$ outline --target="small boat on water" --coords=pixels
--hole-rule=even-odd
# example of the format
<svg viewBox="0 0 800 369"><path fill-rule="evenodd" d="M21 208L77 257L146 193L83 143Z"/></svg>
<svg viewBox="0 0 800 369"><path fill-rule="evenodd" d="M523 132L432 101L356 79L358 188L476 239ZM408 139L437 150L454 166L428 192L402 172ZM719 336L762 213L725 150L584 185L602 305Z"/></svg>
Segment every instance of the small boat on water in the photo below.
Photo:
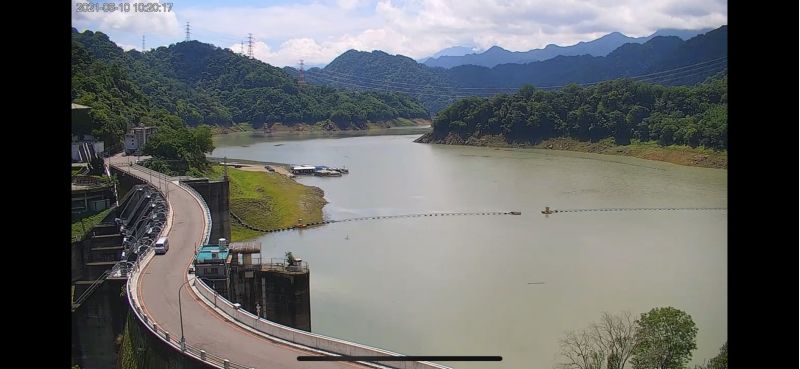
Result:
<svg viewBox="0 0 800 369"><path fill-rule="evenodd" d="M321 169L314 172L315 177L316 176L333 177L339 177L343 175L339 171L327 169Z"/></svg>
<svg viewBox="0 0 800 369"><path fill-rule="evenodd" d="M345 168L332 168L325 166L313 166L305 164L301 165L296 165L291 168L291 172L294 174L312 174L316 176L321 176L338 177L344 174L349 173L349 170Z"/></svg>

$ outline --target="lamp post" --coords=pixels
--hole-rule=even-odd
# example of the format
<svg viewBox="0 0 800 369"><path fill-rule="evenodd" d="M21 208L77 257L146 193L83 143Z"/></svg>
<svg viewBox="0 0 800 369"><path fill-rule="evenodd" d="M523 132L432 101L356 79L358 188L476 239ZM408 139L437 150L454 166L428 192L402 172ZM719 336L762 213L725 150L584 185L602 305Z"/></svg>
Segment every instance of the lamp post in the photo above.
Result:
<svg viewBox="0 0 800 369"><path fill-rule="evenodd" d="M179 312L180 320L181 336L180 343L182 352L183 351L185 351L185 339L183 325L182 315L181 294L181 289L189 282L188 278L184 283L182 283L178 290L179 304Z"/></svg>

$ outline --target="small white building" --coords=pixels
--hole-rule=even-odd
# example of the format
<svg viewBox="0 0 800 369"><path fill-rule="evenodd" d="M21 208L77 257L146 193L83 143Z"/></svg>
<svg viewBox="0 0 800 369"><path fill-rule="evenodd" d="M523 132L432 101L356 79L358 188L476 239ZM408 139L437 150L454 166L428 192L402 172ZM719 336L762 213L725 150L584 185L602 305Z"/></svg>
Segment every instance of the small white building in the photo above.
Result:
<svg viewBox="0 0 800 369"><path fill-rule="evenodd" d="M130 155L136 153L140 153L144 147L149 137L156 132L156 127L150 127L140 126L132 128L124 137L124 142L125 154Z"/></svg>

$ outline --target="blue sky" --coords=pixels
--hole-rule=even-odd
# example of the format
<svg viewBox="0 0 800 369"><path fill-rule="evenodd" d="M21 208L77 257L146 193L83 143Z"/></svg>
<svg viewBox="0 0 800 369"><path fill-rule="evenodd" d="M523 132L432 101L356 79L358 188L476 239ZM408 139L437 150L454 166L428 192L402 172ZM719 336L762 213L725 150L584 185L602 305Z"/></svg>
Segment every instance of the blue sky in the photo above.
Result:
<svg viewBox="0 0 800 369"><path fill-rule="evenodd" d="M169 13L139 13L129 12L89 13L77 12L77 0L72 0L72 26L81 31L88 29L105 33L124 49L141 49L142 35L146 36L146 48L165 46L185 40L185 25L189 20L192 39L239 51L242 40L246 42L249 32L254 36L254 57L276 66L296 65L301 58L309 65L324 65L348 49L369 51L380 50L419 59L451 46L464 45L483 50L495 45L514 51L521 51L544 47L548 44L568 45L593 39L617 30L630 36L643 36L663 28L693 29L714 28L727 23L727 1L713 0L428 0L318 0L314 1L172 0L173 8Z"/></svg>

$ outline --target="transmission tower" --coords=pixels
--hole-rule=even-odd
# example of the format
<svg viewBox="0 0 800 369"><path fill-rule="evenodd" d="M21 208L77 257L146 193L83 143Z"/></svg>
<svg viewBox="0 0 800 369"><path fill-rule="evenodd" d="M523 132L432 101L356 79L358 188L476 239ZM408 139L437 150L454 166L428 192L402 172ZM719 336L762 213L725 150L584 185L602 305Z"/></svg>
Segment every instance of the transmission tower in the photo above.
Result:
<svg viewBox="0 0 800 369"><path fill-rule="evenodd" d="M186 23L186 40L184 41L190 41L190 26L188 20Z"/></svg>
<svg viewBox="0 0 800 369"><path fill-rule="evenodd" d="M252 33L249 33L248 36L248 57L252 59L253 57L253 42Z"/></svg>
<svg viewBox="0 0 800 369"><path fill-rule="evenodd" d="M145 51L145 35L143 35L142 38L142 48L141 50L143 54Z"/></svg>
<svg viewBox="0 0 800 369"><path fill-rule="evenodd" d="M241 44L240 55L244 55L244 41L241 41Z"/></svg>
<svg viewBox="0 0 800 369"><path fill-rule="evenodd" d="M304 75L304 63L303 59L300 59L299 66L300 66L299 73L300 71L299 82L297 82L301 85L303 85L305 84Z"/></svg>

